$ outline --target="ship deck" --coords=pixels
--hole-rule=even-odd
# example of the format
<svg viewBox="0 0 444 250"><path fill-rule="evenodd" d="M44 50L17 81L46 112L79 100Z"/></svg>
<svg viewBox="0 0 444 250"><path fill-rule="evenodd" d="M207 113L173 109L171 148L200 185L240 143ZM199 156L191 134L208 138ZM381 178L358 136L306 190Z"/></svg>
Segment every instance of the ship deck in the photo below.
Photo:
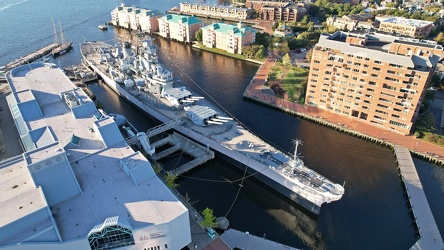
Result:
<svg viewBox="0 0 444 250"><path fill-rule="evenodd" d="M185 122L180 126L175 128L180 132L194 139L203 145L207 145L211 148L235 160L248 166L254 170L261 173L300 196L319 207L326 202L330 202L331 200L308 186L301 188L290 179L285 177L273 169L273 167L278 167L274 160L263 156L267 151L275 154L285 156L283 153L264 141L242 126L233 121L230 121L221 125L212 125L204 127L196 125L187 118L184 110L172 107L166 99L160 97L160 93L150 93L139 90L135 88L126 88L119 85L115 91L121 95L125 96L121 91L125 91L144 104L139 107L151 115L153 111L157 112L156 117L163 122L167 122L175 119L182 118ZM83 54L93 66L97 68L99 74L106 72L106 66L100 63L100 54L93 52L95 51L92 47L88 48L82 47ZM200 99L193 104L207 106L217 111L220 116L227 116L217 107L205 99ZM290 158L286 157L287 161Z"/></svg>

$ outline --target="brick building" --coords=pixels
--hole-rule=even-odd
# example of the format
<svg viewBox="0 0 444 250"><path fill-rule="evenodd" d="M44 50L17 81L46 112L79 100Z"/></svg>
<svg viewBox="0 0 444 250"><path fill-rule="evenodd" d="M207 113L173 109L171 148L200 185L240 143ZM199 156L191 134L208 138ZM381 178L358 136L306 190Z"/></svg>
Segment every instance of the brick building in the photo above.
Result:
<svg viewBox="0 0 444 250"><path fill-rule="evenodd" d="M254 9L259 15L259 18L263 20L278 21L284 21L288 22L297 21L301 20L304 16L308 14L309 10L309 4L303 3L294 3L290 1L271 0L269 1L252 1L248 0L245 4L246 7Z"/></svg>
<svg viewBox="0 0 444 250"><path fill-rule="evenodd" d="M255 37L256 31L250 27L246 26L243 28L241 22L235 25L220 23L215 23L210 25L209 25L202 28L202 43L206 46L212 48L217 48L222 49L230 53L237 54L242 54L242 47L247 46L255 42Z"/></svg>
<svg viewBox="0 0 444 250"><path fill-rule="evenodd" d="M415 39L397 37L373 33L341 32L339 31L333 34L322 34L313 51L311 65L306 94L306 104L315 106L345 116L406 134L410 133L416 119L427 87L443 50L442 46L430 41L422 41Z"/></svg>
<svg viewBox="0 0 444 250"><path fill-rule="evenodd" d="M202 27L203 22L198 19L199 18L193 17L173 14L169 14L158 19L159 25L159 35L165 38L168 38L183 42L189 43L195 40L195 35L198 30Z"/></svg>

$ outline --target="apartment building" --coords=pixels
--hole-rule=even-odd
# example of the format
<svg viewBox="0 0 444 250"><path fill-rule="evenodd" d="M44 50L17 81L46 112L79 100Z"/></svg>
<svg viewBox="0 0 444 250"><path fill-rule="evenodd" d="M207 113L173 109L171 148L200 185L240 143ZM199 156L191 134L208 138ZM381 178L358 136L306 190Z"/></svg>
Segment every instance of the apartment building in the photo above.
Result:
<svg viewBox="0 0 444 250"><path fill-rule="evenodd" d="M203 3L204 4L198 3L180 3L180 12L182 13L194 15L207 17L214 18L233 19L238 20L245 20L251 18L252 14L253 14L253 10L249 8L240 8L229 6L225 6L219 5L221 6L207 4Z"/></svg>
<svg viewBox="0 0 444 250"><path fill-rule="evenodd" d="M288 22L297 21L301 20L304 16L308 14L308 9L297 4L289 4L284 7L264 6L261 9L259 13L259 18L265 20L276 21L274 20Z"/></svg>
<svg viewBox="0 0 444 250"><path fill-rule="evenodd" d="M284 21L288 22L297 21L301 20L304 16L308 14L310 5L302 2L296 3L291 2L293 1L271 0L266 1L246 0L245 7L254 9L258 13L258 17L263 20L278 21Z"/></svg>
<svg viewBox="0 0 444 250"><path fill-rule="evenodd" d="M197 18L193 16L188 16L172 14L169 14L158 19L159 25L159 35L165 38L173 39L178 41L183 42L189 43L195 40L195 34L202 26L203 22Z"/></svg>
<svg viewBox="0 0 444 250"><path fill-rule="evenodd" d="M202 28L202 43L207 47L214 48L218 48L234 54L242 54L242 48L251 44L255 42L255 37L256 31L250 27L247 26L243 27L241 22L236 25L221 23L215 23L210 25L209 25Z"/></svg>
<svg viewBox="0 0 444 250"><path fill-rule="evenodd" d="M410 134L416 118L427 87L444 48L435 42L373 33L343 32L339 31L333 34L322 34L313 51L311 65L306 94L306 104L315 106L328 111L392 130L405 134Z"/></svg>
<svg viewBox="0 0 444 250"><path fill-rule="evenodd" d="M409 19L397 17L390 17L388 18L380 17L375 18L380 21L379 30L390 33L394 33L410 37L419 38L419 37L426 38L428 37L433 27L433 22L413 19Z"/></svg>
<svg viewBox="0 0 444 250"><path fill-rule="evenodd" d="M123 4L121 6L117 6L111 13L112 20L111 21L114 26L121 27L128 29L150 33L157 32L159 28L157 19L162 16L160 12L156 11L139 8L127 6Z"/></svg>
<svg viewBox="0 0 444 250"><path fill-rule="evenodd" d="M358 29L372 29L377 27L377 22L374 22L374 16L371 14L366 13L362 14L353 15L345 16L347 15L340 17L328 17L326 21L327 25L332 26L338 29L346 31Z"/></svg>

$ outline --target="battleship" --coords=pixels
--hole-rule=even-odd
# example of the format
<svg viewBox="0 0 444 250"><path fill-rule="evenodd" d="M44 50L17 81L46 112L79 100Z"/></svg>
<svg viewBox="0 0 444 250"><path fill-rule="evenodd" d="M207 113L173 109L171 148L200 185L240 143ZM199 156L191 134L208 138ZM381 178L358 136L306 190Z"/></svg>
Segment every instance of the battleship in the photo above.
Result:
<svg viewBox="0 0 444 250"><path fill-rule="evenodd" d="M127 43L112 45L106 43L94 41L86 42L81 45L81 51L83 62L96 72L111 89L137 107L158 120L165 123L180 119L181 124L173 128L179 132L208 147L233 161L242 163L247 169L248 174L245 178L253 176L314 214L319 215L322 204L327 203L341 199L344 192L344 187L329 180L313 170L305 166L304 162L297 156L297 148L300 142L295 139L295 149L293 154L284 153L268 144L227 115L203 97L197 96L182 86L175 86L179 81L174 79L172 72L165 68L159 63L155 45L152 37L145 37L134 44ZM148 144L146 151L154 152Z"/></svg>

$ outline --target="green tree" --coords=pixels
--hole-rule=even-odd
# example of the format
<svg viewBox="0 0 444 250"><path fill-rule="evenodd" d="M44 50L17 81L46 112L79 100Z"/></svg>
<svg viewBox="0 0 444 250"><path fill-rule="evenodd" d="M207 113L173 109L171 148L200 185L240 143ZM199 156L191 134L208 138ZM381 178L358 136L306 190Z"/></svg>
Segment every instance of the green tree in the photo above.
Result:
<svg viewBox="0 0 444 250"><path fill-rule="evenodd" d="M434 40L440 43L444 43L444 32L440 32L436 37Z"/></svg>
<svg viewBox="0 0 444 250"><path fill-rule="evenodd" d="M104 104L99 100L98 99L96 106L97 110L98 109L104 110Z"/></svg>
<svg viewBox="0 0 444 250"><path fill-rule="evenodd" d="M169 173L168 173L164 175L164 178L166 186L170 188L175 188L179 186L180 185L176 183L177 176Z"/></svg>
<svg viewBox="0 0 444 250"><path fill-rule="evenodd" d="M255 57L257 59L263 59L267 57L266 53L265 53L264 49L260 49L256 52Z"/></svg>
<svg viewBox="0 0 444 250"><path fill-rule="evenodd" d="M283 65L287 67L292 65L291 60L291 59L288 53L286 53L282 58Z"/></svg>
<svg viewBox="0 0 444 250"><path fill-rule="evenodd" d="M200 29L195 33L195 37L198 42L202 42L202 29Z"/></svg>
<svg viewBox="0 0 444 250"><path fill-rule="evenodd" d="M200 223L201 226L205 228L212 227L212 228L218 225L217 224L215 221L216 217L213 214L213 210L207 207L207 208L204 209L202 213L203 217L203 219Z"/></svg>
<svg viewBox="0 0 444 250"><path fill-rule="evenodd" d="M432 113L428 111L427 112L419 116L419 117L416 123L416 130L426 131L430 131L435 130L434 123L434 117Z"/></svg>

